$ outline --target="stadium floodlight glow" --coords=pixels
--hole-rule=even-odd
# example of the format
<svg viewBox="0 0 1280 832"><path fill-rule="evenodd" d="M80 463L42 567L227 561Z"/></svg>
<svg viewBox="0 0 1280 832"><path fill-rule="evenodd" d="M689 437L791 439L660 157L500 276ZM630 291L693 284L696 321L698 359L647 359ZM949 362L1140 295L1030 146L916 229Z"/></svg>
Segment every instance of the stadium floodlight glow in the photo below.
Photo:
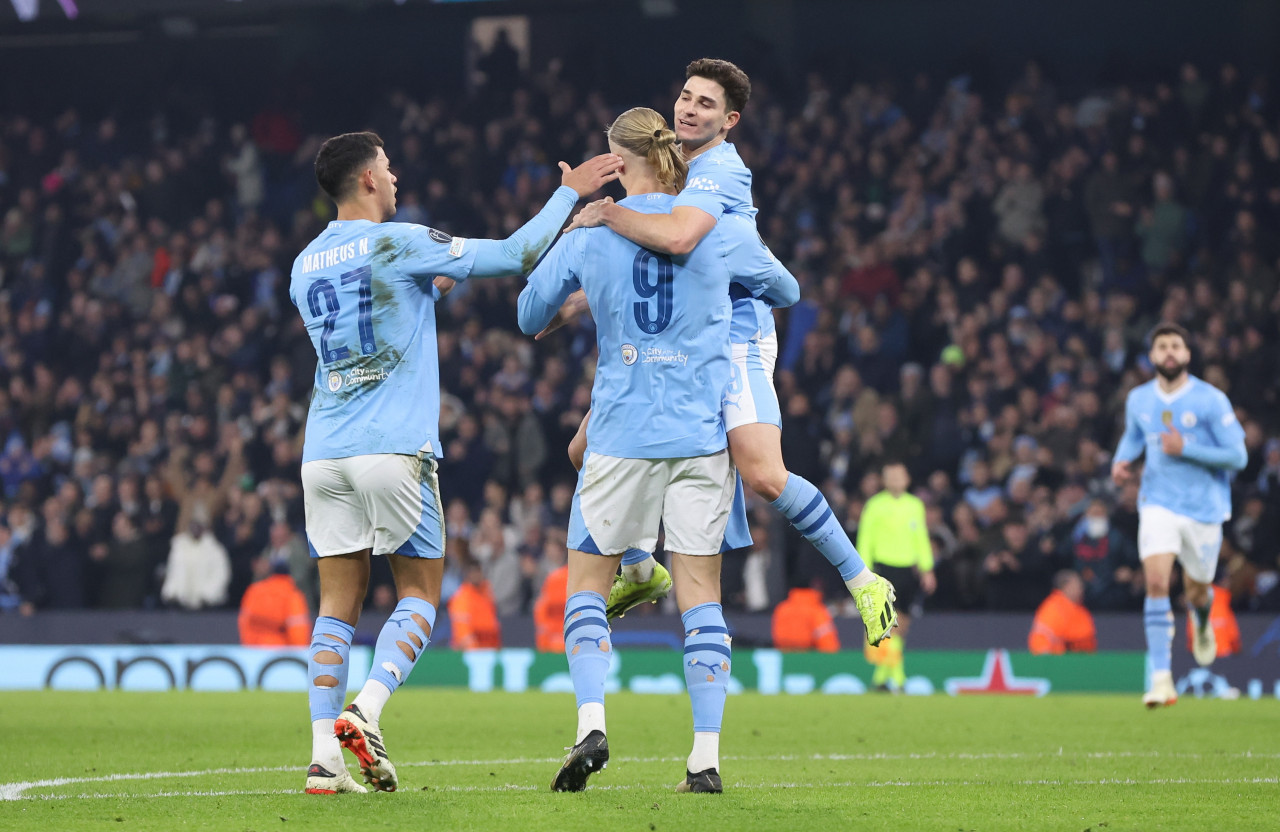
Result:
<svg viewBox="0 0 1280 832"><path fill-rule="evenodd" d="M38 16L39 8L39 0L11 0L12 5L19 20L25 22L34 20ZM79 10L75 0L57 0L67 19L74 20L79 16Z"/></svg>

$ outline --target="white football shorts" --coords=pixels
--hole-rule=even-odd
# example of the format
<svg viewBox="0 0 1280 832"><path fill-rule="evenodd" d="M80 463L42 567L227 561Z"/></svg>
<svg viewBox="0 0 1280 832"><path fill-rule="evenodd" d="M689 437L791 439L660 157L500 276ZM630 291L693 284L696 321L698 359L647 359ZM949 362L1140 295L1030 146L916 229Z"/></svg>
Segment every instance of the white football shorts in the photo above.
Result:
<svg viewBox="0 0 1280 832"><path fill-rule="evenodd" d="M720 554L738 478L727 449L708 456L658 460L618 458L589 452L582 468L571 509L568 543L570 548L594 554L619 555L632 548L655 552L660 523L664 526L666 550L676 553L701 556Z"/></svg>
<svg viewBox="0 0 1280 832"><path fill-rule="evenodd" d="M1204 584L1212 583L1215 575L1223 537L1221 524L1203 523L1154 504L1139 508L1139 556L1143 559L1159 554L1173 553L1182 565L1185 575L1194 581Z"/></svg>
<svg viewBox="0 0 1280 832"><path fill-rule="evenodd" d="M429 455L371 454L338 459L316 460L305 463L301 470L304 499L306 531L313 558L340 555L371 549L373 555L396 554L412 557L439 558L444 556L445 532L435 459Z"/></svg>
<svg viewBox="0 0 1280 832"><path fill-rule="evenodd" d="M774 386L774 372L778 351L776 332L762 338L743 344L735 343L731 345L732 354L731 376L722 400L722 417L727 432L745 424L764 423L781 427L780 406Z"/></svg>

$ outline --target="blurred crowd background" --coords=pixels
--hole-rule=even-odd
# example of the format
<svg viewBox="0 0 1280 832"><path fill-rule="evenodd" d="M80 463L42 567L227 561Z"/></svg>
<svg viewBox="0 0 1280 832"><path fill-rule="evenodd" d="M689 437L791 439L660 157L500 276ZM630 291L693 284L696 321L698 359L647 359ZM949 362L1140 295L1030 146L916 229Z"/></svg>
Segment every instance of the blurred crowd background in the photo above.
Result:
<svg viewBox="0 0 1280 832"><path fill-rule="evenodd" d="M1108 476L1128 390L1151 377L1144 335L1159 320L1179 321L1195 334L1193 371L1229 394L1246 429L1249 464L1234 480L1235 518L1227 525L1220 573L1237 609L1280 609L1280 292L1280 103L1275 76L1191 62L1099 86L1062 85L1036 61L1000 79L925 73L874 77L815 70L783 82L763 72L732 139L752 172L761 235L802 282L802 302L777 316L781 349L776 378L788 468L820 485L852 536L886 460L905 460L927 511L939 579L928 609L1034 610L1060 568L1080 572L1092 610L1140 609L1144 589L1136 549L1136 485L1116 490ZM292 259L334 214L315 186L311 161L325 133L280 94L243 119L200 97L143 116L81 105L43 114L0 111L0 607L33 615L44 609L236 607L250 582L273 571L289 571L314 605L317 589L302 530L299 453L316 356L286 292ZM449 594L478 563L502 615L528 613L547 573L561 565L574 473L564 452L588 406L596 346L589 319L535 344L515 327L515 301L522 279L464 283L439 308L443 459L439 473L448 519ZM532 215L558 183L557 160L575 163L605 150L604 128L620 111L643 103L670 114L682 77L655 78L645 98L623 100L555 60L525 68L501 36L478 64L483 81L471 90L441 90L392 78L368 89L366 113L345 128L380 132L399 180L399 219L470 237L504 238ZM848 595L834 571L766 505L752 504L755 547L726 557L726 607L767 611L793 586L821 585L839 610ZM394 607L389 571L377 563L369 604Z"/></svg>

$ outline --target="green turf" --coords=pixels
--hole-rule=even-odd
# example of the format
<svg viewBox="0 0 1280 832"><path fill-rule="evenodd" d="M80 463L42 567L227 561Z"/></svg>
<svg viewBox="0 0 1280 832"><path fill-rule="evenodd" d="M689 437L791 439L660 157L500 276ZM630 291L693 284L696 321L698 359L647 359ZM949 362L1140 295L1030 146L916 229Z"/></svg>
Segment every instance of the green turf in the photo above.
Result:
<svg viewBox="0 0 1280 832"><path fill-rule="evenodd" d="M73 777L80 781L23 790L23 800L0 802L0 829L263 830L413 829L594 830L898 830L1231 830L1280 829L1280 701L1183 701L1171 709L1146 713L1136 696L1051 696L1043 699L856 696L732 696L721 750L724 796L675 795L692 729L685 697L617 694L608 701L612 763L582 794L552 794L546 789L573 731L573 699L563 695L405 689L389 704L382 726L403 782L398 793L326 797L301 795L310 742L306 696L262 693L6 693L0 696L7 741L0 745L0 795L14 796L13 783ZM170 773L146 779L106 780L107 774Z"/></svg>

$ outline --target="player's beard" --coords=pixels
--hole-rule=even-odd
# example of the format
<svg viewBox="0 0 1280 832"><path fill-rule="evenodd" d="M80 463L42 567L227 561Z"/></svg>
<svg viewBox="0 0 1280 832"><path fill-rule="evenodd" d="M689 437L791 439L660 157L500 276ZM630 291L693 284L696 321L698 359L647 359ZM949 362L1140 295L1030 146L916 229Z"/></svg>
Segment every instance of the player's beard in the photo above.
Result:
<svg viewBox="0 0 1280 832"><path fill-rule="evenodd" d="M1178 363L1171 366L1166 364L1160 364L1156 366L1157 372L1168 381L1173 381L1180 377L1187 369L1188 365L1185 363Z"/></svg>

